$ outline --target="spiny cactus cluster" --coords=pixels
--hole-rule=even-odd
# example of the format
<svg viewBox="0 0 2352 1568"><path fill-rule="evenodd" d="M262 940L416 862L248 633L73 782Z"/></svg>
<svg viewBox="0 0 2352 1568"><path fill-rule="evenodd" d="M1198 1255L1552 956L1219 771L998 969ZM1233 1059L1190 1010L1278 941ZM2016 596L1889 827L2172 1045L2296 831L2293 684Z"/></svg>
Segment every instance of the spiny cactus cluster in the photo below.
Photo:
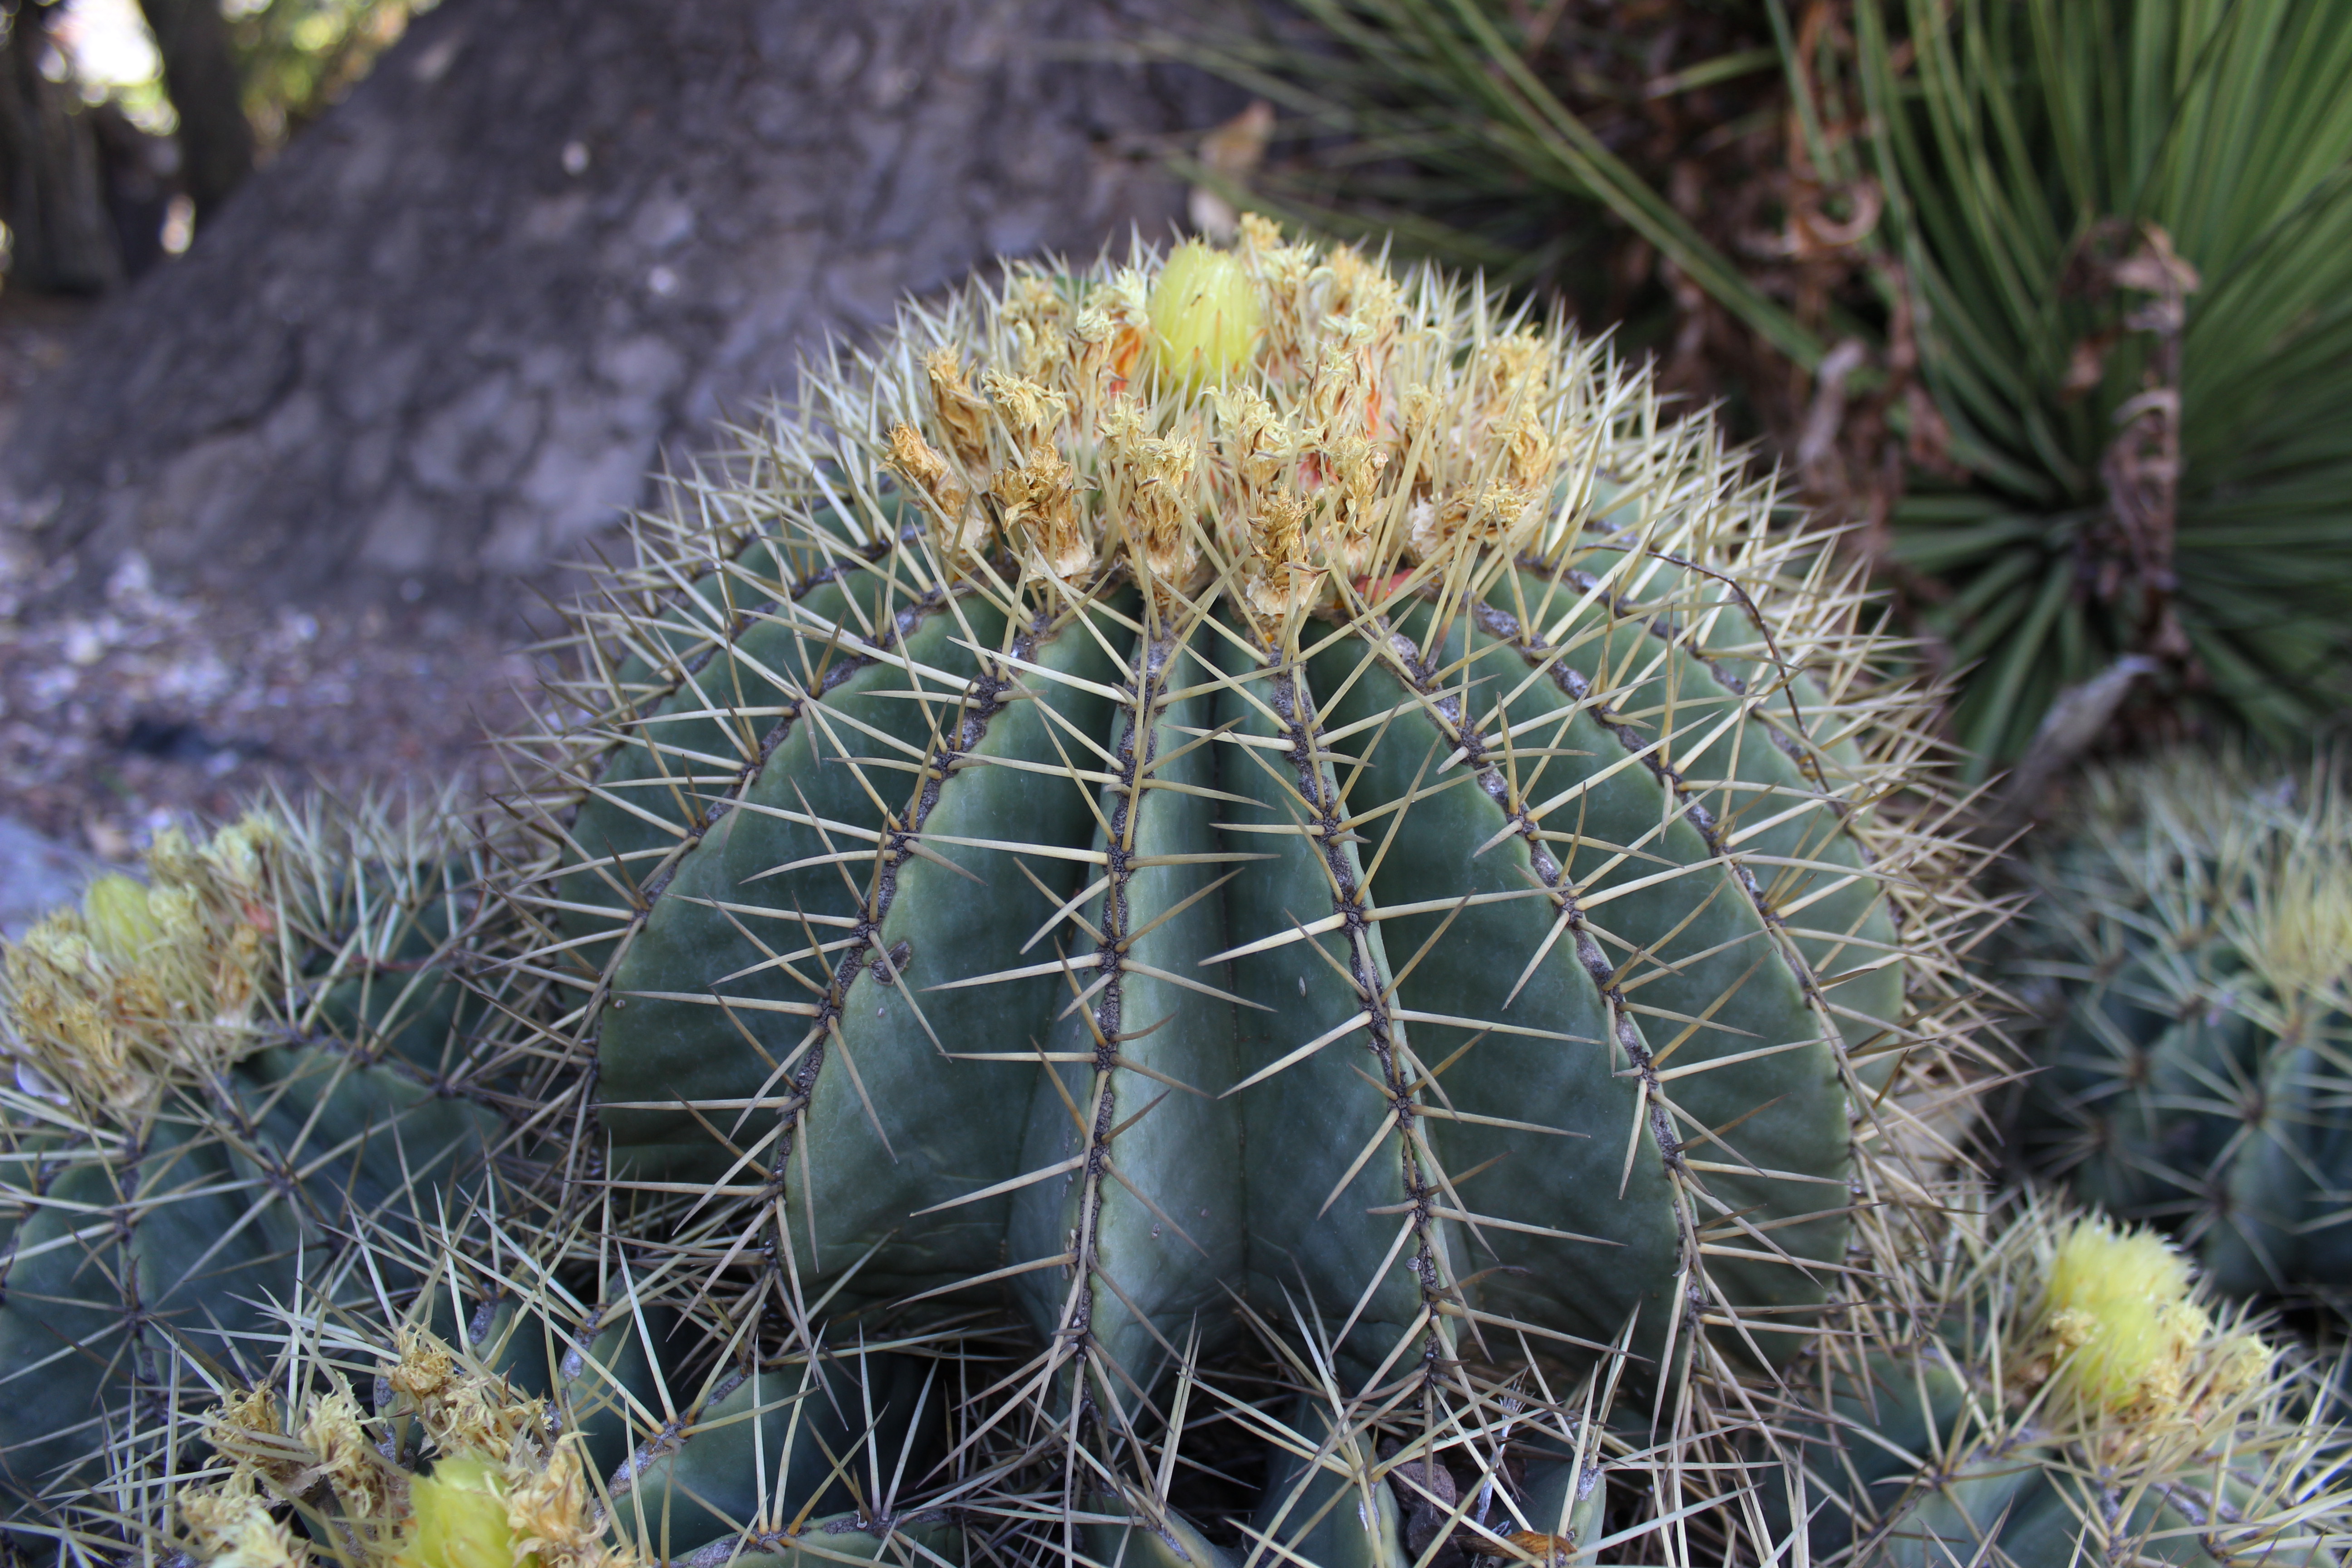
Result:
<svg viewBox="0 0 2352 1568"><path fill-rule="evenodd" d="M483 1038L502 985L475 994L460 984L453 941L468 921L477 874L452 846L372 816L299 811L280 803L200 842L167 829L148 851L145 881L108 875L6 951L0 994L14 1082L0 1090L0 1479L22 1495L75 1484L142 1394L158 1398L176 1355L193 1347L231 1367L262 1310L344 1246L352 1214L410 1206L417 1191L440 1191L498 1151L513 1128L543 1112L528 1055Z"/></svg>
<svg viewBox="0 0 2352 1568"><path fill-rule="evenodd" d="M74 1442L43 1433L26 1529L75 1552L136 1548L241 1567L596 1568L734 1561L1449 1568L1467 1563L1859 1561L1944 1527L1927 1468L1894 1492L1854 1480L1902 1432L1839 1447L1878 1373L1932 1343L1971 1391L1990 1356L2042 1356L2033 1426L2004 1393L1964 1432L1931 1400L1940 1450L2158 1476L2159 1533L2200 1484L2227 1501L2231 1543L2347 1540L2333 1446L2279 1438L2293 1380L2189 1315L2176 1259L2056 1285L1984 1238L1958 1134L1990 1058L1961 956L1987 920L1937 782L1933 693L1903 682L1827 532L1774 526L1770 489L1601 348L1506 315L1475 289L1299 243L1252 220L1238 245L1071 272L1026 269L906 319L883 348L804 378L805 405L681 488L581 612L542 731L511 739L520 788L493 847L257 851L259 887L307 865L225 1047L190 1023L12 1050L76 1111L58 1127L135 1223L80 1249L113 1282L210 1279L184 1256L216 1242L173 1220L194 1194L305 1217L238 1293L160 1323L137 1291L85 1288L143 1357L94 1394ZM79 918L85 946L171 956L159 893L105 886ZM141 1188L163 1125L233 1163L210 1186ZM2145 1318L2189 1393L2090 1396L2151 1383L2098 1347ZM31 1147L7 1312L36 1225L68 1223ZM465 1140L413 1135L384 1071L475 1128ZM1966 1487L1955 1506L2017 1562L2044 1503L1990 1520ZM257 1107L306 1107L295 1144L268 1142ZM2144 1538L2137 1492L2094 1540ZM2231 1453L2282 1456L2249 1490ZM18 1016L65 1016L20 981Z"/></svg>
<svg viewBox="0 0 2352 1568"><path fill-rule="evenodd" d="M2044 1016L2026 1110L2026 1151L2039 1165L2115 1214L2156 1219L2178 1230L2221 1289L2234 1294L2336 1292L2352 1283L2352 811L2336 759L2294 767L2186 753L2111 771L2089 780L2079 808L2032 862L2042 893L2014 969L2020 991Z"/></svg>
<svg viewBox="0 0 2352 1568"><path fill-rule="evenodd" d="M2326 1420L2316 1371L2274 1351L2236 1310L2216 1321L2192 1290L2189 1263L2150 1231L2125 1230L2063 1205L2036 1201L1961 1215L1918 1275L1927 1286L1915 1310L1877 1315L1876 1332L1832 1345L1808 1368L1810 1385L1764 1446L1780 1460L1765 1470L1760 1511L1774 1528L1802 1518L1812 1560L1930 1566L1961 1561L2038 1563L2147 1562L2200 1564L2332 1563L2342 1547L2344 1439Z"/></svg>

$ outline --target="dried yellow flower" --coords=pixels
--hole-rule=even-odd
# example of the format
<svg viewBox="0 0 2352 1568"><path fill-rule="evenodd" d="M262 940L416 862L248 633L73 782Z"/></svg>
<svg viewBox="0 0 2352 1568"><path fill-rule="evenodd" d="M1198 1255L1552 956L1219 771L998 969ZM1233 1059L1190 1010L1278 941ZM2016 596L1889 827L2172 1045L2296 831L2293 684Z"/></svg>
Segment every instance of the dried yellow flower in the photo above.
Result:
<svg viewBox="0 0 2352 1568"><path fill-rule="evenodd" d="M363 1519L397 1518L404 1510L408 1487L406 1477L386 1460L362 1429L356 1403L348 1389L338 1389L309 1405L298 1436L312 1455L316 1476L330 1484L347 1512Z"/></svg>
<svg viewBox="0 0 2352 1568"><path fill-rule="evenodd" d="M311 1561L306 1545L298 1540L290 1525L272 1518L268 1500L259 1493L251 1472L239 1468L216 1486L186 1488L176 1497L178 1510L192 1537L192 1554L209 1568L310 1568Z"/></svg>
<svg viewBox="0 0 2352 1568"><path fill-rule="evenodd" d="M891 430L888 465L911 493L929 502L934 536L943 552L951 559L977 553L985 541L985 521L970 513L970 490L950 475L945 459L910 426L900 422Z"/></svg>
<svg viewBox="0 0 2352 1568"><path fill-rule="evenodd" d="M985 472L989 465L987 404L972 391L955 355L942 349L925 355L923 362L932 396L933 410L951 452L968 472Z"/></svg>
<svg viewBox="0 0 2352 1568"><path fill-rule="evenodd" d="M1077 578L1091 563L1096 553L1092 540L1080 525L1075 503L1075 475L1051 442L1043 439L1032 443L1022 463L995 474L989 491L998 504L1000 523L1006 534L1018 543L1025 559L1050 575L1066 579Z"/></svg>
<svg viewBox="0 0 2352 1568"><path fill-rule="evenodd" d="M1252 546L1244 591L1248 605L1260 620L1277 627L1318 599L1325 572L1309 559L1306 535L1309 509L1300 498L1286 491L1265 496L1252 521Z"/></svg>
<svg viewBox="0 0 2352 1568"><path fill-rule="evenodd" d="M1076 312L1070 301L1047 280L1030 273L1015 278L1008 288L1002 309L1002 319L1014 339L1024 377L1049 384L1056 380L1072 360L1071 331Z"/></svg>
<svg viewBox="0 0 2352 1568"><path fill-rule="evenodd" d="M992 369L983 373L982 385L1003 417L1017 447L1026 449L1051 439L1069 412L1069 401L1063 394L1026 377L1011 375Z"/></svg>
<svg viewBox="0 0 2352 1568"><path fill-rule="evenodd" d="M1122 400L1108 418L1102 457L1113 503L1124 505L1126 529L1155 582L1181 589L1188 586L1200 563L1191 531L1198 510L1193 474L1197 448L1188 439L1153 435L1132 404Z"/></svg>

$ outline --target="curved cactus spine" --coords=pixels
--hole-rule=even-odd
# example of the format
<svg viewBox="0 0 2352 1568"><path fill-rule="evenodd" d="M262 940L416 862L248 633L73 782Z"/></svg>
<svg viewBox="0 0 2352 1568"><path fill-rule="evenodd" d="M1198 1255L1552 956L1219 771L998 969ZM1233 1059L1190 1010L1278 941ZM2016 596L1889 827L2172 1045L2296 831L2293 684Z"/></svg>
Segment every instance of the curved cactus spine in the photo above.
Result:
<svg viewBox="0 0 2352 1568"><path fill-rule="evenodd" d="M1787 1358L1850 1269L1849 1191L1899 1203L1918 1181L1888 1150L1917 1092L1951 1084L1950 1019L1967 1005L1945 939L1968 914L1927 778L1921 693L1875 684L1856 591L1815 534L1769 531L1769 492L1597 347L1526 330L1459 285L1293 244L1255 223L1234 253L1185 252L1185 293L1221 313L1205 331L1155 290L1156 261L1076 277L1029 272L907 322L873 360L807 381L808 415L753 439L751 483L703 479L581 626L582 675L548 736L569 757L533 806L564 868L519 903L549 934L536 963L576 998L558 1029L595 1039L612 1180L640 1227L806 1335L828 1313L1009 1297L1047 1347L1015 1385L1046 1407L1128 1421L1195 1331L1229 1339L1232 1296L1308 1300L1356 1384L1431 1377L1521 1341L1572 1369L1592 1366L1630 1321L1645 1387L1697 1347L1754 1367Z"/></svg>
<svg viewBox="0 0 2352 1568"><path fill-rule="evenodd" d="M2114 1562L2333 1563L2352 1542L2352 1489L2345 1487L2346 1434L2327 1422L2319 1375L2266 1342L2240 1311L2214 1319L2191 1291L2189 1265L2153 1233L2126 1231L2053 1204L2032 1203L1959 1216L1948 1241L1926 1266L1919 1310L1880 1315L1877 1333L1825 1347L1791 1381L1811 1397L1773 1421L1779 1465L1764 1468L1755 1529L1764 1554L1787 1545L1788 1521L1807 1519L1811 1562L1929 1566L1968 1561L2050 1563Z"/></svg>
<svg viewBox="0 0 2352 1568"><path fill-rule="evenodd" d="M453 977L467 960L474 874L440 837L409 833L367 813L351 817L278 806L199 843L166 832L149 854L149 885L113 876L94 886L81 909L57 912L7 952L0 1006L14 1077L0 1125L0 1479L22 1498L73 1494L142 1393L169 1406L172 1391L158 1381L180 1345L232 1366L262 1310L346 1244L352 1215L415 1207L478 1169L540 1096L528 1058L485 1047L479 1036L495 1009Z"/></svg>
<svg viewBox="0 0 2352 1568"><path fill-rule="evenodd" d="M2336 1291L2352 1283L2352 1146L2343 1128L2352 1033L2352 823L2338 761L2326 758L2294 770L2183 754L2095 776L2071 827L2036 856L2032 873L2042 892L2011 980L2046 1017L2024 1106L2027 1151L2042 1168L2116 1214L2175 1226L2219 1288L2232 1294Z"/></svg>

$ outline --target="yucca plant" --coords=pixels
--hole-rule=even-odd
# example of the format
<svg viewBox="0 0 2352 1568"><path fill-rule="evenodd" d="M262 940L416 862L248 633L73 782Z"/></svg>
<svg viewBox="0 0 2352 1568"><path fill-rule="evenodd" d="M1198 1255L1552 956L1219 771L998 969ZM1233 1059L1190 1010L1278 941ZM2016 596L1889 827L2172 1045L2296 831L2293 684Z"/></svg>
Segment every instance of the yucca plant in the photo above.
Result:
<svg viewBox="0 0 2352 1568"><path fill-rule="evenodd" d="M2352 434L2336 412L2352 393L2352 11L2326 0L2095 0L2088 4L1911 1L1895 17L1870 4L1855 13L1861 81L1876 131L1869 165L1887 188L1887 238L1917 302L1918 363L1969 488L1916 491L1895 519L1894 558L1951 590L1927 613L1961 662L1980 662L1956 715L1959 739L1988 760L2020 756L2055 696L2135 654L2150 661L2166 701L2215 704L2233 720L2282 734L2342 704L2352 590Z"/></svg>

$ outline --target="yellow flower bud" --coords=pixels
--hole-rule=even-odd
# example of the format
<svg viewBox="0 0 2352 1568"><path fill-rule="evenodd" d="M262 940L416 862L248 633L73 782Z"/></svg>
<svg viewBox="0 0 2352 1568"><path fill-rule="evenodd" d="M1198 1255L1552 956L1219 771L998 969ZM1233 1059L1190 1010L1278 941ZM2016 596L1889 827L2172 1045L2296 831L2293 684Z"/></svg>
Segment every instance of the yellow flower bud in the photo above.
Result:
<svg viewBox="0 0 2352 1568"><path fill-rule="evenodd" d="M110 873L93 881L84 895L84 924L101 950L119 959L129 959L153 942L163 932L152 910L148 889L127 876Z"/></svg>
<svg viewBox="0 0 2352 1568"><path fill-rule="evenodd" d="M2057 1374L2082 1405L2122 1415L2169 1416L2179 1406L2190 1361L2210 1328L2210 1319L2190 1298L2189 1264L2158 1237L2142 1229L2117 1233L2100 1221L2086 1219L2078 1224L2056 1252L2048 1273L2045 1323L2054 1349L2063 1358Z"/></svg>
<svg viewBox="0 0 2352 1568"><path fill-rule="evenodd" d="M1151 289L1149 302L1154 360L1164 374L1189 390L1225 382L1254 356L1260 331L1260 307L1256 289L1238 257L1195 241L1176 247Z"/></svg>
<svg viewBox="0 0 2352 1568"><path fill-rule="evenodd" d="M412 1530L393 1561L395 1568L538 1568L536 1553L517 1559L508 1504L501 1487L502 1467L490 1459L454 1456L437 1461L431 1475L411 1483Z"/></svg>

